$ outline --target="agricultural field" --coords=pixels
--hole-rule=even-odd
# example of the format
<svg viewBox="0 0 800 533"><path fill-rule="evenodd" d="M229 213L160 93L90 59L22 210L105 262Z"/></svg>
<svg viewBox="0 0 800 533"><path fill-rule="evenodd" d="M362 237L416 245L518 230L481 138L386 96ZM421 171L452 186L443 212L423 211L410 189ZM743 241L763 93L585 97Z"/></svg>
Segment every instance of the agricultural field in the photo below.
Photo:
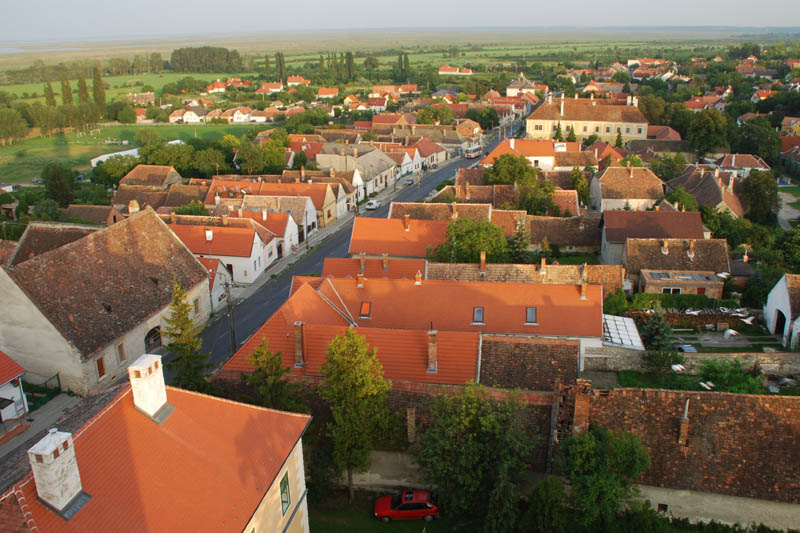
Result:
<svg viewBox="0 0 800 533"><path fill-rule="evenodd" d="M59 160L80 171L89 170L91 159L100 155L130 149L136 146L133 142L137 132L144 128L150 128L155 131L165 140L180 139L186 141L192 138L219 139L226 134L241 136L255 125L220 125L141 125L126 125L103 127L92 135L80 136L76 134L56 135L44 138L32 138L17 142L10 146L0 147L0 182L15 183L30 183L33 178L39 176L44 166L54 160ZM121 141L128 141L127 146Z"/></svg>

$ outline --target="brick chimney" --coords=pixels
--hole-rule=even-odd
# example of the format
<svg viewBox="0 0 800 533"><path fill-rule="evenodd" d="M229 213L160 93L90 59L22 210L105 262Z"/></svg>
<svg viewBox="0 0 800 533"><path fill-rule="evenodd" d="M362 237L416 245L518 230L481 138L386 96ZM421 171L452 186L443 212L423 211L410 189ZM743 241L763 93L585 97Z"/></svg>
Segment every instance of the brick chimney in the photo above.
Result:
<svg viewBox="0 0 800 533"><path fill-rule="evenodd" d="M357 287L359 288L363 288L364 286L364 276L363 272L358 272L357 275Z"/></svg>
<svg viewBox="0 0 800 533"><path fill-rule="evenodd" d="M300 169L301 177L302 180L306 179L305 178L305 168L303 164Z"/></svg>
<svg viewBox="0 0 800 533"><path fill-rule="evenodd" d="M295 368L301 368L304 364L303 332L303 325L304 323L300 321L296 321L294 324L295 350L295 362L294 364Z"/></svg>
<svg viewBox="0 0 800 533"><path fill-rule="evenodd" d="M509 143L510 147L512 150L515 149L515 140L516 139L513 138L509 139Z"/></svg>
<svg viewBox="0 0 800 533"><path fill-rule="evenodd" d="M564 94L563 91L561 96L560 111L560 115L563 116L564 114Z"/></svg>
<svg viewBox="0 0 800 533"><path fill-rule="evenodd" d="M160 424L173 409L167 402L161 355L143 354L128 367L129 379L131 386L135 408L144 415Z"/></svg>
<svg viewBox="0 0 800 533"><path fill-rule="evenodd" d="M211 242L213 239L213 230L209 229L206 229L205 232L205 237L207 242Z"/></svg>
<svg viewBox="0 0 800 533"><path fill-rule="evenodd" d="M540 274L543 275L546 273L546 258L544 257L541 258L540 267Z"/></svg>
<svg viewBox="0 0 800 533"><path fill-rule="evenodd" d="M661 250L662 254L667 255L669 255L668 241L667 239L663 239L662 242L662 246Z"/></svg>
<svg viewBox="0 0 800 533"><path fill-rule="evenodd" d="M137 200L134 199L129 201L128 206L128 213L130 214L134 214L140 211L140 206Z"/></svg>
<svg viewBox="0 0 800 533"><path fill-rule="evenodd" d="M437 352L437 330L428 330L428 359L427 372L432 373L437 372L438 365Z"/></svg>
<svg viewBox="0 0 800 533"><path fill-rule="evenodd" d="M419 269L415 275L415 285L420 286L422 285L422 275L420 270Z"/></svg>
<svg viewBox="0 0 800 533"><path fill-rule="evenodd" d="M88 497L83 493L81 479L74 448L74 442L71 433L61 432L52 427L44 437L28 450L28 455L32 470L38 495L40 499L60 513L66 509L74 501L78 503L78 498L82 493L86 499L82 502L88 501Z"/></svg>
<svg viewBox="0 0 800 533"><path fill-rule="evenodd" d="M695 255L695 241L690 239L689 244L689 248L687 252L687 254L690 260L693 260Z"/></svg>
<svg viewBox="0 0 800 533"><path fill-rule="evenodd" d="M229 218L227 215L223 215L222 214L221 219L222 226L228 226L229 224Z"/></svg>
<svg viewBox="0 0 800 533"><path fill-rule="evenodd" d="M354 158L358 158L358 147L355 145L353 145L352 149L352 153Z"/></svg>
<svg viewBox="0 0 800 533"><path fill-rule="evenodd" d="M364 252L360 252L362 253L359 253L359 269L362 273L365 269L366 263L366 256Z"/></svg>
<svg viewBox="0 0 800 533"><path fill-rule="evenodd" d="M174 212L170 212L169 216L171 225L172 224L176 224L176 216Z"/></svg>
<svg viewBox="0 0 800 533"><path fill-rule="evenodd" d="M480 272L482 277L484 277L486 273L486 252L481 250L480 255Z"/></svg>
<svg viewBox="0 0 800 533"><path fill-rule="evenodd" d="M403 223L404 229L407 233L410 229L410 215L406 213L403 217Z"/></svg>
<svg viewBox="0 0 800 533"><path fill-rule="evenodd" d="M388 253L384 253L383 252L382 257L383 270L388 270L389 268L389 264Z"/></svg>
<svg viewBox="0 0 800 533"><path fill-rule="evenodd" d="M689 425L688 413L689 405L689 399L687 398L685 403L683 415L680 420L680 425L678 441L678 445L686 446L687 444Z"/></svg>

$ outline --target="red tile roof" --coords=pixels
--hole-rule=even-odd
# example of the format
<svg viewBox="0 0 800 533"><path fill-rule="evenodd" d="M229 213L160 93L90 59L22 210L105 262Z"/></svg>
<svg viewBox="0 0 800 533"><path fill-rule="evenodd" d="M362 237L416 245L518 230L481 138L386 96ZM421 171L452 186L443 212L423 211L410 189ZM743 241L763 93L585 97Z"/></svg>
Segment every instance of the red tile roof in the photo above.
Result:
<svg viewBox="0 0 800 533"><path fill-rule="evenodd" d="M379 255L386 253L398 257L426 257L427 247L436 247L445 240L448 221L438 220L409 220L409 229L406 231L403 219L383 219L364 217L357 217L354 222L348 254L355 254L363 252L369 255Z"/></svg>
<svg viewBox="0 0 800 533"><path fill-rule="evenodd" d="M340 258L328 257L324 259L322 274L323 278L331 276L339 278L344 277L354 278L359 272L363 272L364 276L368 278L413 279L418 271L424 273L426 269L426 261L422 259L388 259L388 268L384 269L382 259L365 259L365 267L362 271L359 258Z"/></svg>
<svg viewBox="0 0 800 533"><path fill-rule="evenodd" d="M505 154L528 157L554 157L556 153L554 145L559 144L565 146L567 152L578 152L582 149L580 143L576 142L563 142L548 140L516 139L507 139L502 142L481 161L480 165L489 165L493 164L494 160Z"/></svg>
<svg viewBox="0 0 800 533"><path fill-rule="evenodd" d="M198 260L209 272L209 289L213 291L214 283L216 279L216 274L219 268L220 260L216 258L199 257Z"/></svg>
<svg viewBox="0 0 800 533"><path fill-rule="evenodd" d="M250 257L255 237L255 229L213 226L206 227L199 225L167 224L169 227L187 247L194 254L240 257ZM211 232L212 240L207 240L207 231Z"/></svg>
<svg viewBox="0 0 800 533"><path fill-rule="evenodd" d="M252 180L234 180L216 179L212 181L205 201L206 205L214 205L217 192L224 198L241 198L244 194L252 196L301 196L310 197L316 209L322 209L325 204L325 198L330 184L324 183L276 183L260 182Z"/></svg>
<svg viewBox="0 0 800 533"><path fill-rule="evenodd" d="M242 530L247 524L310 422L308 415L281 412L204 395L167 386L167 400L176 409L159 425L135 409L131 389L127 388L99 414L73 435L75 451L84 491L92 498L67 522L38 499L32 473L17 485L26 501L32 526L43 532L98 531L218 531L231 529Z"/></svg>
<svg viewBox="0 0 800 533"><path fill-rule="evenodd" d="M628 167L614 166L603 169L594 179L599 180L602 199L658 199L664 196L663 183L648 167Z"/></svg>
<svg viewBox="0 0 800 533"><path fill-rule="evenodd" d="M0 350L0 386L25 373L25 369L8 356L7 354Z"/></svg>
<svg viewBox="0 0 800 533"><path fill-rule="evenodd" d="M696 212L662 211L637 211L611 210L603 213L603 220L607 242L623 242L629 238L666 238L689 239L703 239L704 235L700 213Z"/></svg>
<svg viewBox="0 0 800 533"><path fill-rule="evenodd" d="M339 93L339 89L337 88L319 88L318 92L318 96L337 96Z"/></svg>

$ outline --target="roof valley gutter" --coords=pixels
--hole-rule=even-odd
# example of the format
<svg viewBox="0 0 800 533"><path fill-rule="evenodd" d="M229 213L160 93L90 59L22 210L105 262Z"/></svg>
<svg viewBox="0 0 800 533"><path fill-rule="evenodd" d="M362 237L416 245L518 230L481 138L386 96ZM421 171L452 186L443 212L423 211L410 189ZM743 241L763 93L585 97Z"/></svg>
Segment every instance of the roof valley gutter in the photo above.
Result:
<svg viewBox="0 0 800 533"><path fill-rule="evenodd" d="M481 360L482 352L482 342L483 336L482 332L478 332L478 349L477 353L476 376L476 383L480 383Z"/></svg>
<svg viewBox="0 0 800 533"><path fill-rule="evenodd" d="M343 312L328 298L323 294L317 290L315 290L319 297L325 302L351 326L349 327L358 327L358 324L353 321L348 315Z"/></svg>
<svg viewBox="0 0 800 533"><path fill-rule="evenodd" d="M350 318L354 326L358 326L353 315L349 311L347 306L341 297L333 284L328 277L326 280L333 291L336 295L343 307L345 311Z"/></svg>

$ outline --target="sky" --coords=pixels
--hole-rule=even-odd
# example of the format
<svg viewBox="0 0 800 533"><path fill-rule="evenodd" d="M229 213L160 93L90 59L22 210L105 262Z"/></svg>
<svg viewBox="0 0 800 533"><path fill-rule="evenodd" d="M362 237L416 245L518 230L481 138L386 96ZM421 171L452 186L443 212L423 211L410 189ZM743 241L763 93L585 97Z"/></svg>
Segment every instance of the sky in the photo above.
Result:
<svg viewBox="0 0 800 533"><path fill-rule="evenodd" d="M298 2L283 0L148 0L123 1L102 0L3 0L0 10L0 43L9 44L17 43L129 39L188 35L281 32L303 30L378 28L556 27L643 26L800 26L800 0L791 0L633 0L546 0L457 0L453 1L405 0L398 2L367 0L305 0Z"/></svg>

